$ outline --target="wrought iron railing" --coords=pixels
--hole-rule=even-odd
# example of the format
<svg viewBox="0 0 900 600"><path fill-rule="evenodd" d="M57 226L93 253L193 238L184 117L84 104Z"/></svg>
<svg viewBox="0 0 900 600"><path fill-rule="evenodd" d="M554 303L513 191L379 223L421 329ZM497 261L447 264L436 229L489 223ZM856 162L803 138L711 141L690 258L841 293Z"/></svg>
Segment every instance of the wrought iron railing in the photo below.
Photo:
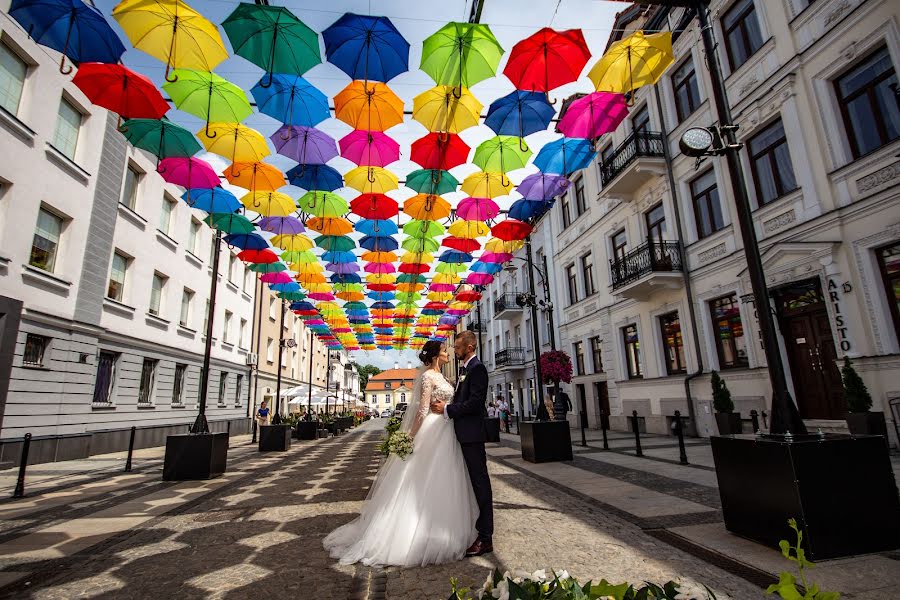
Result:
<svg viewBox="0 0 900 600"><path fill-rule="evenodd" d="M664 140L662 134L657 132L637 131L628 136L614 151L612 155L601 164L601 180L604 187L629 166L635 160L642 157L664 157Z"/></svg>
<svg viewBox="0 0 900 600"><path fill-rule="evenodd" d="M520 310L523 308L516 303L517 293L504 293L497 298L494 302L494 314L507 310Z"/></svg>
<svg viewBox="0 0 900 600"><path fill-rule="evenodd" d="M612 277L612 286L614 290L631 283L653 272L681 272L683 268L681 245L676 241L658 241L650 240L641 246L629 252L622 258L610 261L610 269Z"/></svg>
<svg viewBox="0 0 900 600"><path fill-rule="evenodd" d="M495 354L495 362L497 367L520 365L525 363L525 348L507 348L500 351Z"/></svg>

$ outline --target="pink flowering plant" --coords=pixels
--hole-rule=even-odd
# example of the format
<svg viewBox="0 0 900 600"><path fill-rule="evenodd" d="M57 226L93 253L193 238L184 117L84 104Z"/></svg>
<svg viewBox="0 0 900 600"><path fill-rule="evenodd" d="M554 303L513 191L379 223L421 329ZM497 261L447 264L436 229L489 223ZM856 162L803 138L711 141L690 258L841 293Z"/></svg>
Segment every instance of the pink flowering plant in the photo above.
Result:
<svg viewBox="0 0 900 600"><path fill-rule="evenodd" d="M558 350L544 352L540 356L540 364L544 383L567 383L571 382L573 371L572 361L566 352Z"/></svg>

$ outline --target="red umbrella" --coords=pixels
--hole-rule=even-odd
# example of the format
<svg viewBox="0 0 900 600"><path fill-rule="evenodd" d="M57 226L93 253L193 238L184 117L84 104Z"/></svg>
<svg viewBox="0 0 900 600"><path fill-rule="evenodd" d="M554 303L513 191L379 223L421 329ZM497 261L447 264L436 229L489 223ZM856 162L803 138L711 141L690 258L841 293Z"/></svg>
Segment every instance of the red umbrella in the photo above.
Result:
<svg viewBox="0 0 900 600"><path fill-rule="evenodd" d="M277 255L270 249L256 250L249 249L241 251L238 255L239 259L245 262L270 264L278 261L279 259Z"/></svg>
<svg viewBox="0 0 900 600"><path fill-rule="evenodd" d="M380 292L394 291L396 288L396 284L367 284L367 288L371 291ZM387 312L392 313L392 310Z"/></svg>
<svg viewBox="0 0 900 600"><path fill-rule="evenodd" d="M468 161L468 155L471 149L458 135L449 133L430 133L412 143L411 150L411 160L425 169L432 169L449 170Z"/></svg>
<svg viewBox="0 0 900 600"><path fill-rule="evenodd" d="M577 79L591 55L580 29L557 31L550 28L544 28L518 43L513 48L503 72L518 90L548 91Z"/></svg>
<svg viewBox="0 0 900 600"><path fill-rule="evenodd" d="M150 79L119 64L91 63L82 63L73 79L73 83L96 105L106 108L118 114L124 119L136 118L159 119L169 110L169 106Z"/></svg>
<svg viewBox="0 0 900 600"><path fill-rule="evenodd" d="M353 200L350 205L351 211L355 214L366 219L374 219L381 220L388 219L398 214L399 208L397 201L384 194L362 194Z"/></svg>
<svg viewBox="0 0 900 600"><path fill-rule="evenodd" d="M456 295L456 300L463 302L476 302L482 298L482 294L474 291L462 291Z"/></svg>
<svg viewBox="0 0 900 600"><path fill-rule="evenodd" d="M504 241L523 240L531 233L533 227L527 223L513 219L507 219L494 226L491 230L493 236Z"/></svg>
<svg viewBox="0 0 900 600"><path fill-rule="evenodd" d="M416 274L420 274L428 272L430 270L430 266L426 264L416 263L403 263L398 267L399 272L403 273ZM375 291L384 291L382 290L372 290ZM370 284L369 286L370 290L372 287Z"/></svg>
<svg viewBox="0 0 900 600"><path fill-rule="evenodd" d="M481 247L478 241L473 239L465 239L452 236L447 236L442 241L442 245L462 252L469 253L477 250Z"/></svg>

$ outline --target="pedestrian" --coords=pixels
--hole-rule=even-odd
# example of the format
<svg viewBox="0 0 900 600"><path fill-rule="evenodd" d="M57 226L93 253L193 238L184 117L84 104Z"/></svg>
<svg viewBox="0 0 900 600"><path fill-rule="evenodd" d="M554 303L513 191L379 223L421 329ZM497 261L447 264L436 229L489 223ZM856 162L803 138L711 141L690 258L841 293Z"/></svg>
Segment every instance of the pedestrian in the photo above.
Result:
<svg viewBox="0 0 900 600"><path fill-rule="evenodd" d="M268 425L270 416L270 410L267 405L267 401L263 400L260 405L260 407L257 411L256 416L257 423L259 426Z"/></svg>
<svg viewBox="0 0 900 600"><path fill-rule="evenodd" d="M490 402L487 410L487 414L488 418L497 418L498 414L498 410L496 407L494 402Z"/></svg>
<svg viewBox="0 0 900 600"><path fill-rule="evenodd" d="M509 404L506 400L501 397L498 408L500 413L501 422L503 423L506 433L510 433L510 426L509 422L510 418L509 410Z"/></svg>
<svg viewBox="0 0 900 600"><path fill-rule="evenodd" d="M553 407L555 418L558 420L567 420L566 412L572 410L571 401L567 393L560 388L559 393L553 396Z"/></svg>

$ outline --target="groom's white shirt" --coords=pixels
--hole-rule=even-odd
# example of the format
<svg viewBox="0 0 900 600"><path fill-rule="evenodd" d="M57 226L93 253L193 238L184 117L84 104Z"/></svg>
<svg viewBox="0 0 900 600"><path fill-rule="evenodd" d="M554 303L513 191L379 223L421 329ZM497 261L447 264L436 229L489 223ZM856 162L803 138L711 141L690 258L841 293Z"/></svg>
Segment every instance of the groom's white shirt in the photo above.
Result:
<svg viewBox="0 0 900 600"><path fill-rule="evenodd" d="M476 354L473 353L473 355L469 357L469 359L465 361L464 365L463 363L463 369L467 369L470 362L475 358ZM447 410L448 404L445 404L444 408L443 415L445 419L449 419L449 417L447 413ZM462 382L458 382L457 385L458 385Z"/></svg>

